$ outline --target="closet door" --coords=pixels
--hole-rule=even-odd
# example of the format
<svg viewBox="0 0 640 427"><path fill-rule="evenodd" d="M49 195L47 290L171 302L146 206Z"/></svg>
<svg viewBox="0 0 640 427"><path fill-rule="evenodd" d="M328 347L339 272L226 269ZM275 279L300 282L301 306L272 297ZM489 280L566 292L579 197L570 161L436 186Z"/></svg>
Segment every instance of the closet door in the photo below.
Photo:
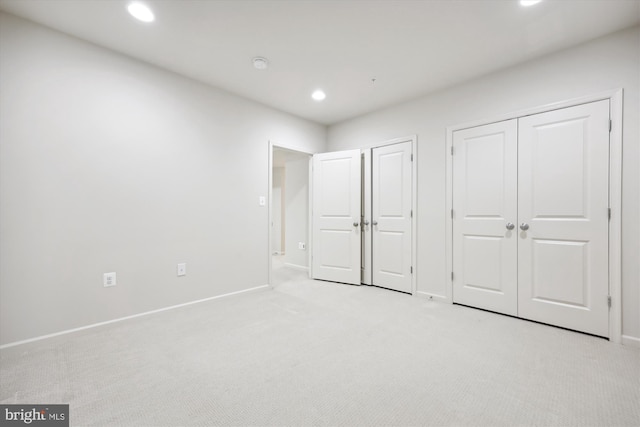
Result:
<svg viewBox="0 0 640 427"><path fill-rule="evenodd" d="M361 155L359 149L346 151L317 154L313 156L313 170L312 179L313 203L312 210L313 249L312 256L313 278L351 284L361 284L361 235L360 230L361 210Z"/></svg>
<svg viewBox="0 0 640 427"><path fill-rule="evenodd" d="M412 292L411 268L412 254L412 162L411 158L412 150L411 141L376 148L372 149L372 221L371 226L373 259L372 263L373 277L373 285L408 293Z"/></svg>
<svg viewBox="0 0 640 427"><path fill-rule="evenodd" d="M453 132L453 302L512 315L517 313L517 120L510 120Z"/></svg>
<svg viewBox="0 0 640 427"><path fill-rule="evenodd" d="M519 316L525 318L602 336L608 336L608 251L609 101L605 100L530 116L519 119L519 168L518 271L519 294L518 301Z"/></svg>
<svg viewBox="0 0 640 427"><path fill-rule="evenodd" d="M362 165L362 203L361 210L362 214L361 223L361 238L362 252L361 261L362 269L361 284L372 285L372 252L371 219L372 215L371 190L371 183L372 179L371 170L372 166L371 155L371 149L364 149L361 151Z"/></svg>

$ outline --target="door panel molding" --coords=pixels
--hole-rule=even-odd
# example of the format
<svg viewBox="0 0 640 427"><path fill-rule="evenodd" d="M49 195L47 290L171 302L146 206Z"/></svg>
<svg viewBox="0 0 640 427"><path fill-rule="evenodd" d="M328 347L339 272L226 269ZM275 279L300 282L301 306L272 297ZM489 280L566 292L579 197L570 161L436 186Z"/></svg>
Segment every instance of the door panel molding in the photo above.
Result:
<svg viewBox="0 0 640 427"><path fill-rule="evenodd" d="M609 205L611 212L608 237L609 249L609 294L611 298L611 306L609 310L609 341L616 343L622 343L621 264L621 218L622 196L622 129L623 89L620 88L544 105L511 112L486 120L478 120L447 127L446 134L446 203L445 217L446 237L445 247L446 261L445 277L442 278L445 285L443 294L422 294L453 304L453 216L457 213L453 212L453 158L451 154L454 132L465 129L528 116L602 100L610 100L610 118L612 126L609 136L610 145L609 152Z"/></svg>

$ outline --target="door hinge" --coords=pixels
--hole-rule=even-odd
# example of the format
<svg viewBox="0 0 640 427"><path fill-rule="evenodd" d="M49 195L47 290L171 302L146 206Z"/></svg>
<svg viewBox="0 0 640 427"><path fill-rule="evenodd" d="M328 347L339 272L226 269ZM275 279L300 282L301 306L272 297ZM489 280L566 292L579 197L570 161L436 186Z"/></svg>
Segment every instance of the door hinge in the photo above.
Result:
<svg viewBox="0 0 640 427"><path fill-rule="evenodd" d="M452 220L454 217L454 212L452 208L450 211L450 216Z"/></svg>
<svg viewBox="0 0 640 427"><path fill-rule="evenodd" d="M454 148L455 147L451 146L450 153L453 157L454 154Z"/></svg>
<svg viewBox="0 0 640 427"><path fill-rule="evenodd" d="M414 156L415 155L411 154L411 158L410 158L413 163L414 157Z"/></svg>
<svg viewBox="0 0 640 427"><path fill-rule="evenodd" d="M608 208L608 219L610 220L612 216L612 209L610 208Z"/></svg>
<svg viewBox="0 0 640 427"><path fill-rule="evenodd" d="M607 303L609 308L610 308L612 304L612 300L610 295L608 296L607 297Z"/></svg>
<svg viewBox="0 0 640 427"><path fill-rule="evenodd" d="M451 272L451 279L453 282L454 278L454 274L455 273Z"/></svg>
<svg viewBox="0 0 640 427"><path fill-rule="evenodd" d="M410 269L410 273L413 274L413 268L411 265Z"/></svg>
<svg viewBox="0 0 640 427"><path fill-rule="evenodd" d="M612 121L610 118L609 123L609 132L613 131L612 130Z"/></svg>
<svg viewBox="0 0 640 427"><path fill-rule="evenodd" d="M411 210L410 213L410 217L413 218L413 210Z"/></svg>

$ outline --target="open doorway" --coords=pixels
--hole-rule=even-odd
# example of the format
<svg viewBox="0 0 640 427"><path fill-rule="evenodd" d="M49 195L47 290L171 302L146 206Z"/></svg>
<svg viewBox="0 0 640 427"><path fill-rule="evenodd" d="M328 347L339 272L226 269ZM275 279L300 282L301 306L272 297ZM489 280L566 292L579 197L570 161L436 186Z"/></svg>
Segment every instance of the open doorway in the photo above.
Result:
<svg viewBox="0 0 640 427"><path fill-rule="evenodd" d="M298 278L307 278L309 274L309 238L310 234L309 189L310 154L270 144L270 228L269 235L270 261L269 282L273 287Z"/></svg>

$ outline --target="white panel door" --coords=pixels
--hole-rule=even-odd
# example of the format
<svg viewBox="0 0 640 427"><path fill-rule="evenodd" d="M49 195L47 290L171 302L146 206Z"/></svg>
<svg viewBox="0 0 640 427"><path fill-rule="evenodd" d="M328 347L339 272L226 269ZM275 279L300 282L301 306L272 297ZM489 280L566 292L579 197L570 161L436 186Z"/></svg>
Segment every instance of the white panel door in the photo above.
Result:
<svg viewBox="0 0 640 427"><path fill-rule="evenodd" d="M351 150L347 151L317 154L313 156L313 250L312 254L313 278L351 284L360 284L361 274L361 235L360 231L361 205L361 157L360 150Z"/></svg>
<svg viewBox="0 0 640 427"><path fill-rule="evenodd" d="M609 100L529 116L519 119L519 246L519 316L525 318L602 336L608 337L608 230Z"/></svg>
<svg viewBox="0 0 640 427"><path fill-rule="evenodd" d="M412 146L410 141L372 149L372 225L373 285L410 293L412 292L411 286L412 234L411 230L412 192Z"/></svg>
<svg viewBox="0 0 640 427"><path fill-rule="evenodd" d="M457 131L453 135L453 288L453 301L459 303L511 315L517 314L517 211L517 120L511 120Z"/></svg>
<svg viewBox="0 0 640 427"><path fill-rule="evenodd" d="M362 271L361 284L372 285L372 263L371 208L372 208L371 201L371 149L366 149L362 151L362 205L361 209L362 215L361 227L362 241L362 250L361 265Z"/></svg>

